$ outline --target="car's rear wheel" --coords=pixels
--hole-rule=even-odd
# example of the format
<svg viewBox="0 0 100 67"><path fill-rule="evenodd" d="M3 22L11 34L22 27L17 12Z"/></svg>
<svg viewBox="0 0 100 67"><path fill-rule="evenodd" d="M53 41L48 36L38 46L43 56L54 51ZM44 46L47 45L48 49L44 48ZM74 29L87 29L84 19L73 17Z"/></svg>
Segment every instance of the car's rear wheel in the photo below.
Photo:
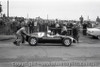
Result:
<svg viewBox="0 0 100 67"><path fill-rule="evenodd" d="M31 37L28 39L29 45L33 46L37 45L38 42L37 38L33 37Z"/></svg>
<svg viewBox="0 0 100 67"><path fill-rule="evenodd" d="M100 35L96 36L99 38L97 39L100 39Z"/></svg>
<svg viewBox="0 0 100 67"><path fill-rule="evenodd" d="M66 47L71 46L72 42L70 38L64 38L63 41L63 45L68 46Z"/></svg>

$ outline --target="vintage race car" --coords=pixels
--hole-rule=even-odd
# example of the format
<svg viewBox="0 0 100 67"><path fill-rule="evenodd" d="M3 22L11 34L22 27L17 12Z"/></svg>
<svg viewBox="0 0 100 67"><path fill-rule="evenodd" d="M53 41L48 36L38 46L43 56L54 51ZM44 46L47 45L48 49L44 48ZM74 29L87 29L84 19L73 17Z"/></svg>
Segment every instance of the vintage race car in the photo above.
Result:
<svg viewBox="0 0 100 67"><path fill-rule="evenodd" d="M33 33L26 37L26 41L30 44L28 45L34 46L38 44L39 43L61 43L66 46L70 46L73 42L75 39L73 37L64 35L58 35L60 34L53 35L43 32L36 32L38 33Z"/></svg>

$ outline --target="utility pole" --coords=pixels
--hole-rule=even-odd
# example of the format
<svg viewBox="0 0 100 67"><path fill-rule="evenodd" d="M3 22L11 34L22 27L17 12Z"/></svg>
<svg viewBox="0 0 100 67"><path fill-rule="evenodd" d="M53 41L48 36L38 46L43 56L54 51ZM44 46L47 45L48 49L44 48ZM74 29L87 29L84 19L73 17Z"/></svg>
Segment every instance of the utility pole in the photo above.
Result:
<svg viewBox="0 0 100 67"><path fill-rule="evenodd" d="M7 0L7 17L9 17L9 0Z"/></svg>
<svg viewBox="0 0 100 67"><path fill-rule="evenodd" d="M2 17L2 9L1 0L0 3L0 17Z"/></svg>
<svg viewBox="0 0 100 67"><path fill-rule="evenodd" d="M2 8L1 1L0 2L0 14L2 12Z"/></svg>
<svg viewBox="0 0 100 67"><path fill-rule="evenodd" d="M47 15L47 21L48 19L48 13Z"/></svg>
<svg viewBox="0 0 100 67"><path fill-rule="evenodd" d="M48 32L48 24L46 28L46 34ZM48 13L47 15L47 25L48 23ZM46 35L46 36L47 36L48 35Z"/></svg>

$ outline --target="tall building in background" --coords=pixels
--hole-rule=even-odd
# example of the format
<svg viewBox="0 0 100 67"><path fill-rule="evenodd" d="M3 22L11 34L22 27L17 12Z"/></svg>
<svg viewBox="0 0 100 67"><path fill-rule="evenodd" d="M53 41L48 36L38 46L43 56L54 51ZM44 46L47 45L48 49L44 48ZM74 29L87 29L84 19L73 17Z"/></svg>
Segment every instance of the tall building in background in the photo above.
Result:
<svg viewBox="0 0 100 67"><path fill-rule="evenodd" d="M7 17L9 17L9 0L7 0Z"/></svg>

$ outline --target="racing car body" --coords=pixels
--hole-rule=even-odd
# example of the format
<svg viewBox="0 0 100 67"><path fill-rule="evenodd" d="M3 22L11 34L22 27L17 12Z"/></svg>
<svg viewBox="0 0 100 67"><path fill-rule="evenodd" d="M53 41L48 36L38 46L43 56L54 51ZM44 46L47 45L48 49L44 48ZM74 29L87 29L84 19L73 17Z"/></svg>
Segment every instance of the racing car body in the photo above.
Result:
<svg viewBox="0 0 100 67"><path fill-rule="evenodd" d="M26 37L26 41L28 41L28 43L32 46L34 46L38 44L39 43L61 43L66 46L70 46L73 42L75 39L73 37L64 35L58 35L60 34L53 35L43 32L38 32L34 33L30 34L31 35Z"/></svg>

